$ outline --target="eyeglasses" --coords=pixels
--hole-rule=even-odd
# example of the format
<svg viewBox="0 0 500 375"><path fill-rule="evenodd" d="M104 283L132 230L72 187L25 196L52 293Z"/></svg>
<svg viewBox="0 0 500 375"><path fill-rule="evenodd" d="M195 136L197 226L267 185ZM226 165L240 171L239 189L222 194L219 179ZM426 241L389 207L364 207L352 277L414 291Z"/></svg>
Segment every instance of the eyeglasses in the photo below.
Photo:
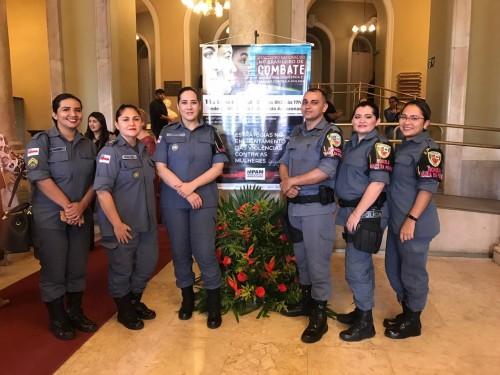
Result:
<svg viewBox="0 0 500 375"><path fill-rule="evenodd" d="M408 120L412 122L416 122L421 119L425 119L424 117L420 117L415 115L408 116L404 114L403 114L399 116L399 120L405 121Z"/></svg>

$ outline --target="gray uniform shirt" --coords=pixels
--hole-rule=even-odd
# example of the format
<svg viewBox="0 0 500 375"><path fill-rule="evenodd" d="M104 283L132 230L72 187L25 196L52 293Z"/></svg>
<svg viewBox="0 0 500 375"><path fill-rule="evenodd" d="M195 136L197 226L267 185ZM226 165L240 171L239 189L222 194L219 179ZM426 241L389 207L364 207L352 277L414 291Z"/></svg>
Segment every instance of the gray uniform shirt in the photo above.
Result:
<svg viewBox="0 0 500 375"><path fill-rule="evenodd" d="M196 178L211 168L213 164L222 163L229 161L224 148L214 127L203 123L191 132L180 121L162 129L154 156L154 160L165 164L182 181L188 182ZM182 208L191 209L191 205L172 188L162 182L161 187L161 203L162 207ZM204 208L218 206L218 191L216 182L212 181L196 190L202 199Z"/></svg>
<svg viewBox="0 0 500 375"><path fill-rule="evenodd" d="M24 156L28 172L28 179L33 183L32 204L36 223L40 228L55 229L64 229L67 224L60 220L60 213L63 209L49 198L37 188L36 181L52 178L55 183L72 202L80 201L92 185L95 168L95 157L96 153L94 143L77 132L72 142L68 141L60 134L58 129L54 126L44 132L37 133L29 142ZM91 222L91 207L84 212L85 222Z"/></svg>
<svg viewBox="0 0 500 375"><path fill-rule="evenodd" d="M290 177L304 174L316 168L328 175L327 179L319 183L301 186L300 195L314 195L318 194L320 185L326 185L333 189L335 188L335 177L338 164L342 156L343 139L340 130L334 125L328 122L323 118L313 129L307 130L305 123L298 125L293 129L283 155L280 160L280 163L287 165ZM316 214L324 214L333 212L335 208L335 204L322 205L319 203L295 204L289 203L289 213L293 216L304 216Z"/></svg>
<svg viewBox="0 0 500 375"><path fill-rule="evenodd" d="M131 227L134 232L144 232L151 231L156 225L156 215L154 185L155 171L153 160L148 156L145 146L138 141L136 147L130 146L120 134L116 140L108 143L99 153L97 160L97 166L94 187L95 191L109 191L112 195L121 220ZM113 227L99 206L98 211L99 220L103 236L114 236Z"/></svg>
<svg viewBox="0 0 500 375"><path fill-rule="evenodd" d="M392 155L392 150L386 139L379 136L375 128L360 141L357 133L353 133L349 142L346 142L343 152L343 157L337 172L336 189L336 194L338 198L349 201L361 198L369 184L372 182L381 182L388 185L390 181L390 174L393 168ZM344 225L349 215L354 209L354 207L344 207L339 209L336 220L336 224Z"/></svg>
<svg viewBox="0 0 500 375"><path fill-rule="evenodd" d="M405 140L396 152L394 168L388 191L388 197L390 212L389 228L395 233L399 233L401 227L411 209L420 190L436 193L442 176L443 157L438 146L430 137L427 131L425 131L411 139ZM415 231L415 237L433 237L439 233L440 225L434 200L432 200L422 214L416 224Z"/></svg>

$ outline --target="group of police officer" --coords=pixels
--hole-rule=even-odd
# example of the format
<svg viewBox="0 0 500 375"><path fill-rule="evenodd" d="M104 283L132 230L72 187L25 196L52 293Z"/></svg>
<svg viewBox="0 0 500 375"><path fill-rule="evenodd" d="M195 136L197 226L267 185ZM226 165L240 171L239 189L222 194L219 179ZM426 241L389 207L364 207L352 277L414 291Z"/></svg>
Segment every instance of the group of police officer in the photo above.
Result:
<svg viewBox="0 0 500 375"><path fill-rule="evenodd" d="M439 231L439 222L432 196L442 178L442 154L425 129L429 126L430 110L424 101L412 101L406 104L400 118L400 129L406 138L395 157L389 142L378 134L376 127L380 121L379 108L366 100L355 107L352 118L353 132L350 141L345 143L341 131L333 124L326 121L323 115L327 108L326 94L320 89L310 89L305 93L301 109L305 121L293 129L280 162L281 191L287 197L288 205L289 232L294 248L302 292L302 300L282 313L287 316L309 316L309 323L301 337L303 342L312 343L320 340L327 331L327 301L331 294L330 259L335 238L334 212L336 211L335 194L339 205L336 216L336 223L343 226L346 243L345 270L346 279L353 293L355 308L351 313L337 315L337 320L350 327L339 334L343 341L358 341L375 336L372 311L374 304L374 271L372 257L380 248L384 228L389 220L388 239L386 253L386 271L390 282L404 311L393 319L384 319L385 335L396 340L421 335L420 314L425 305L428 291L428 280L426 265L429 243Z"/></svg>
<svg viewBox="0 0 500 375"><path fill-rule="evenodd" d="M92 216L91 203L97 191L103 245L109 256L109 288L118 308L118 321L131 330L144 328L143 320L154 319L156 314L141 301L142 294L155 267L158 255L153 181L155 167L162 181L161 202L162 212L171 238L175 276L183 297L179 315L182 320L190 319L194 308L192 257L198 261L207 292L208 328L221 326L220 301L220 271L215 254L215 221L218 193L215 181L228 157L214 127L199 122L201 99L194 89L187 87L180 91L177 101L182 121L162 129L155 155L151 159L137 138L141 121L138 109L132 105L121 105L116 114L116 124L121 134L96 155L94 145L77 131L82 119L82 101L70 94L60 94L52 103L54 127L35 135L28 145L25 155L29 178L33 185L33 211L36 243L40 255L42 300L48 305L50 330L59 340L75 338L75 329L92 333L98 326L83 314L82 304ZM343 225L346 242L346 279L353 292L356 308L350 313L337 315L337 320L350 326L339 335L345 341L359 341L375 335L372 312L374 284L372 254L377 252L389 217L386 269L389 280L404 311L394 318L385 320L386 336L397 339L420 335L420 313L424 308L428 291L426 264L429 243L439 231L439 222L432 198L442 176L442 153L425 131L429 124L430 110L425 102L416 101L407 103L400 117L400 128L406 139L394 157L391 147L377 132L379 117L378 107L368 102L360 103L353 112L353 134L349 142L345 144L341 131L322 117L328 106L325 93L318 89L309 89L304 96L301 109L305 121L293 129L280 162L281 189L288 202L288 216L302 291L302 300L283 313L288 316L308 315L309 323L301 337L305 343L317 342L327 331L327 302L331 294L330 260L335 238L335 194L340 207L337 211L337 224Z"/></svg>
<svg viewBox="0 0 500 375"><path fill-rule="evenodd" d="M184 87L178 93L178 105L182 121L164 128L160 135L155 155L151 158L137 136L141 129L141 120L138 108L127 104L121 105L116 112L115 125L119 131L117 139L108 143L97 155L94 144L77 131L82 119L82 102L72 94L64 93L54 98L52 105L53 127L34 136L27 146L25 157L29 178L33 187L32 204L35 244L39 251L41 270L40 286L42 297L49 311L49 329L58 339L67 340L75 338L75 330L94 333L98 326L84 314L82 307L92 216L92 202L96 194L98 199L98 215L102 236L101 244L106 249L109 259L108 286L118 308L117 320L128 329L136 330L144 328L144 320L155 319L156 313L142 302L142 294L156 266L158 255L157 230L154 183L156 169L162 181L161 196L162 216L166 223L171 239L175 276L183 297L178 319L190 319L194 308L192 257L198 261L207 293L208 328L216 328L221 325L220 300L220 269L215 254L215 230L218 193L215 180L222 172L223 163L228 159L221 141L213 127L198 122L202 104L198 94L192 87Z"/></svg>

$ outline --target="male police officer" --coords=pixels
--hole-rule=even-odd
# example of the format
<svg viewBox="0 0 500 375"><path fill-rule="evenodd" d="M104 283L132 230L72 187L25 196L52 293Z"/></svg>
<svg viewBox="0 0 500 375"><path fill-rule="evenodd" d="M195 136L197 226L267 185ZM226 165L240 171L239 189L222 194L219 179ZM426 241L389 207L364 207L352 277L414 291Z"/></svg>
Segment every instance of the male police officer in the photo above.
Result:
<svg viewBox="0 0 500 375"><path fill-rule="evenodd" d="M291 307L286 315L290 316L309 315L309 324L302 336L302 342L311 343L318 341L328 329L326 311L327 301L331 292L330 269L330 259L335 236L333 213L335 209L334 198L334 186L337 166L342 155L342 136L338 128L324 119L323 114L327 108L326 94L321 89L309 89L304 96L301 108L304 119L304 123L295 127L292 131L283 156L280 161L281 189L289 201L288 216L291 226L302 232L302 236L293 245L303 293L301 304Z"/></svg>

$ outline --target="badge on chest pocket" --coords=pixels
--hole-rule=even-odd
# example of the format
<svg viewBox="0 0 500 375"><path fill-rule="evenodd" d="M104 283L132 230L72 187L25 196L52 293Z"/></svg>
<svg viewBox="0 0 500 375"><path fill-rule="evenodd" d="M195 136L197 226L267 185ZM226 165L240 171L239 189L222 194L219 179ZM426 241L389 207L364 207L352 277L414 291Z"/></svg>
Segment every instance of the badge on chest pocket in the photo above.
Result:
<svg viewBox="0 0 500 375"><path fill-rule="evenodd" d="M179 145L175 143L171 145L171 150L175 152L176 151L178 151L179 147Z"/></svg>

